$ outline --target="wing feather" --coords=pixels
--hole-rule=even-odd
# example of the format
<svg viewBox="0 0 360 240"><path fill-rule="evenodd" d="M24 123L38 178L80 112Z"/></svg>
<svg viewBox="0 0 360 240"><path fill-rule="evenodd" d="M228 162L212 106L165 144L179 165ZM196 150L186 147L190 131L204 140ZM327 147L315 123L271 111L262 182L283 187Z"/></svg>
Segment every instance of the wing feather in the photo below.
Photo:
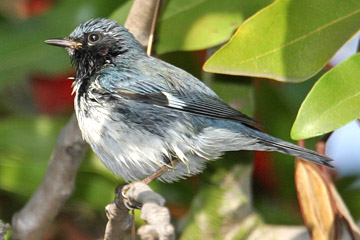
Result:
<svg viewBox="0 0 360 240"><path fill-rule="evenodd" d="M242 113L232 108L220 99L209 96L201 96L201 99L197 97L191 97L180 94L176 92L168 92L162 91L154 93L148 93L150 94L142 93L132 92L128 90L120 89L116 89L117 94L121 97L127 99L155 105L168 108L179 111L209 117L237 121L250 126L263 126L262 124Z"/></svg>

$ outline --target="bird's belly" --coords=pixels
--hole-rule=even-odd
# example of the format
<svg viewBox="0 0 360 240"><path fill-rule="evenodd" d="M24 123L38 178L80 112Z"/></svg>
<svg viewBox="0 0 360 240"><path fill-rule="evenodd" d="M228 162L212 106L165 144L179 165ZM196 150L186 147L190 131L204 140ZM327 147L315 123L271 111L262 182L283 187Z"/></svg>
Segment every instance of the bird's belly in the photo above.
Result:
<svg viewBox="0 0 360 240"><path fill-rule="evenodd" d="M141 128L133 128L123 121L115 121L111 118L111 114L106 109L100 108L92 108L86 113L81 110L77 111L78 122L84 139L89 143L93 150L106 167L115 174L121 176L124 180L128 181L141 179L152 174L159 168L164 165L165 157L168 153L165 142L157 136L148 132Z"/></svg>

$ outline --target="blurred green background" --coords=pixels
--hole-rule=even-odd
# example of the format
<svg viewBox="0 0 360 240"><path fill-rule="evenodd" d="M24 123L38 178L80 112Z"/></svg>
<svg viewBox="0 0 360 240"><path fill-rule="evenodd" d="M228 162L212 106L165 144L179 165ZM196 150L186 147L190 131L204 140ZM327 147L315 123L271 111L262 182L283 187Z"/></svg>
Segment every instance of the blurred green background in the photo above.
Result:
<svg viewBox="0 0 360 240"><path fill-rule="evenodd" d="M65 124L73 111L71 91L71 81L66 79L74 74L66 51L43 44L45 39L67 36L79 23L95 17L110 17L123 23L132 1L98 0L60 1L40 0L2 1L0 3L0 138L0 219L6 222L11 222L11 216L23 206L37 187L45 174L50 156L60 130ZM272 2L271 0L237 1L226 0L220 1L206 1L206 5L200 1L181 1L181 4L168 0L160 17L154 51L161 54L157 56L191 73L204 81L229 104L247 114L256 118L266 126L266 132L291 142L289 133L301 103L320 75L320 73L308 81L296 84L288 84L257 78L229 76L202 72L201 68L210 52L216 50L218 45L227 41L244 20ZM180 224L187 215L194 196L213 181L213 174L222 169L226 171L242 161L247 162L255 156L255 164L252 184L254 205L263 218L265 222L275 224L303 224L297 200L294 179L294 158L280 154L258 153L247 155L240 153L231 153L226 155L224 160L209 163L205 173L173 184L152 183L151 187L165 197L174 220ZM112 175L102 164L93 153L89 152L81 167L76 183L76 190L50 229L44 239L94 239L102 236L106 222L104 207L113 200L115 187L123 181ZM360 202L353 199L360 199L360 192L350 187L353 179L347 179L339 183L339 190L356 220L360 215ZM307 142L308 147L312 149L318 138ZM210 27L216 28L209 36L205 30ZM175 31L172 26L179 26Z"/></svg>

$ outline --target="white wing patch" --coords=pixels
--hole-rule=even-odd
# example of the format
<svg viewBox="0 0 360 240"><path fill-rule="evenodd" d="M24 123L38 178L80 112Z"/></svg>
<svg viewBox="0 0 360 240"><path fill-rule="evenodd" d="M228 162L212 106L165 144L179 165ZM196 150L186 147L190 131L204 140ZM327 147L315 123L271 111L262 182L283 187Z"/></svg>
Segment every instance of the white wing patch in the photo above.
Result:
<svg viewBox="0 0 360 240"><path fill-rule="evenodd" d="M183 107L186 107L186 103L183 101L175 97L169 93L167 92L162 92L162 94L164 94L167 98L168 102L168 106L172 107L177 108L183 109Z"/></svg>

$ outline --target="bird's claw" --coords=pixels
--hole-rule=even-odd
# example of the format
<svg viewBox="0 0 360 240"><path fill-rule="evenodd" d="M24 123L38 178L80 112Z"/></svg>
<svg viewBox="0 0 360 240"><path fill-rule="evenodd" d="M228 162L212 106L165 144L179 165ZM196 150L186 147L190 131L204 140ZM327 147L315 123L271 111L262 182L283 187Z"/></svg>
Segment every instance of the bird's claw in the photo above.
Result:
<svg viewBox="0 0 360 240"><path fill-rule="evenodd" d="M132 182L132 183L127 184L121 188L121 194L124 206L128 209L131 210L137 209L141 209L141 204L136 202L137 201L131 200L128 196L128 192L134 184L136 182ZM135 205L132 204L136 203L135 204Z"/></svg>

